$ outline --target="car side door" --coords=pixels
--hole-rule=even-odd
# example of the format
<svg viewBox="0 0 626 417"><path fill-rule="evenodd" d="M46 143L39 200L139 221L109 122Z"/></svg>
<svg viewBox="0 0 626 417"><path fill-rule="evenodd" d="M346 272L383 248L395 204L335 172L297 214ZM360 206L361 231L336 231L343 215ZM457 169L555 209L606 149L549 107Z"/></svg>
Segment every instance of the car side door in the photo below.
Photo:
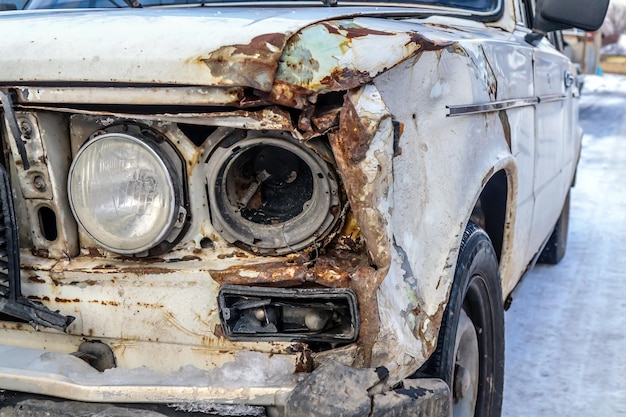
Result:
<svg viewBox="0 0 626 417"><path fill-rule="evenodd" d="M560 214L565 197L569 190L580 148L580 132L577 128L577 106L574 101L579 94L575 76L575 69L570 61L554 43L558 39L553 33L536 44L533 51L533 65L535 93L538 100L535 112L535 144L533 225L528 249L536 251L550 234Z"/></svg>

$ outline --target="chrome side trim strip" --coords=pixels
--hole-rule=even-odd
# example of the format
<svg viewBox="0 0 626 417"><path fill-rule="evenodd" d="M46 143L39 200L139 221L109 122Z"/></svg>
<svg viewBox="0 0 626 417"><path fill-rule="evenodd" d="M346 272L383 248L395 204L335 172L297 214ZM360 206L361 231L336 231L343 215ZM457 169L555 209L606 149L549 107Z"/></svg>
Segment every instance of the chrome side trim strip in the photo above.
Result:
<svg viewBox="0 0 626 417"><path fill-rule="evenodd" d="M563 101L568 97L564 95L550 95L552 96L548 96L540 97L539 100L540 103L547 103L554 102Z"/></svg>
<svg viewBox="0 0 626 417"><path fill-rule="evenodd" d="M561 101L565 100L568 97L564 95L550 95L552 96L537 97L496 101L487 103L466 105L449 105L445 107L449 110L447 117L494 112L510 109L537 105L540 103L547 103Z"/></svg>

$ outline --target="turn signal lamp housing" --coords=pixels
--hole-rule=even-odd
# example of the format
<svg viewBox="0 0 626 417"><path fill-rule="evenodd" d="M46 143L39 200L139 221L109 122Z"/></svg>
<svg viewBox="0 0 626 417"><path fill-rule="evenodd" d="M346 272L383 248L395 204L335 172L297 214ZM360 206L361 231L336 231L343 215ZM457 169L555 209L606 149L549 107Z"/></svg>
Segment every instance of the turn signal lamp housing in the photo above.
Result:
<svg viewBox="0 0 626 417"><path fill-rule="evenodd" d="M349 343L357 340L359 328L359 318L356 295L349 289L292 289L253 287L226 285L221 288L218 297L221 323L227 338L236 341L258 341L262 340L342 343Z"/></svg>

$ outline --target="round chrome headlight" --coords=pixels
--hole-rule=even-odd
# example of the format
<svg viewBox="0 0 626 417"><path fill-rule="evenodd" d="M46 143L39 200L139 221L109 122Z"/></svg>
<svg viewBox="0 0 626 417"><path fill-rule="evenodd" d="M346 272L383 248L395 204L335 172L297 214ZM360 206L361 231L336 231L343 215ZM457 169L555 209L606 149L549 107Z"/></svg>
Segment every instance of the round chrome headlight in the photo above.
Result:
<svg viewBox="0 0 626 417"><path fill-rule="evenodd" d="M207 165L207 179L212 222L217 231L228 241L261 254L282 254L300 250L326 238L340 217L341 207L338 185L331 168L319 155L290 137L255 137L256 133L248 132L248 138L236 141L227 140L212 153Z"/></svg>
<svg viewBox="0 0 626 417"><path fill-rule="evenodd" d="M163 149L152 139L145 137L138 138L124 133L107 133L91 139L79 150L70 167L68 182L68 190L70 206L77 221L84 231L98 244L111 251L122 254L139 254L152 248L164 240L172 231L177 222L182 191L172 162Z"/></svg>

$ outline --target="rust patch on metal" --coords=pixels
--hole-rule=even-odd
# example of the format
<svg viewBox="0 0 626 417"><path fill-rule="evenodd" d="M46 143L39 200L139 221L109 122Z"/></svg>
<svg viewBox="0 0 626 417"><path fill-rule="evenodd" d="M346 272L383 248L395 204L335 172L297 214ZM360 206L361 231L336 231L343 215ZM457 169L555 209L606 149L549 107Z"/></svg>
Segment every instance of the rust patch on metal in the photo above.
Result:
<svg viewBox="0 0 626 417"><path fill-rule="evenodd" d="M207 66L214 77L221 79L220 85L237 86L248 86L264 91L270 91L280 56L288 38L288 34L280 33L260 35L252 39L249 44L238 44L222 47L210 53L205 57L198 59Z"/></svg>
<svg viewBox="0 0 626 417"><path fill-rule="evenodd" d="M50 301L50 298L47 296L40 297L36 296L30 296L26 297L30 300L39 301Z"/></svg>
<svg viewBox="0 0 626 417"><path fill-rule="evenodd" d="M101 255L101 254L97 248L91 247L89 248L87 248L88 253L87 256L94 257L100 257Z"/></svg>
<svg viewBox="0 0 626 417"><path fill-rule="evenodd" d="M303 108L315 101L316 94L312 91L306 88L288 83L280 80L276 80L270 93L270 99L275 103L299 109Z"/></svg>
<svg viewBox="0 0 626 417"><path fill-rule="evenodd" d="M384 250L387 246L385 230L387 223L382 213L371 209L376 206L374 200L375 196L364 194L368 184L368 180L365 174L357 164L364 159L377 129L366 119L360 119L351 101L347 98L340 119L340 126L338 131L329 132L328 136L349 199L350 205L357 219L361 222L365 222L369 227L361 229L361 233L367 245L374 264L380 268L387 268L390 262L390 255Z"/></svg>
<svg viewBox="0 0 626 417"><path fill-rule="evenodd" d="M378 335L380 327L380 323L377 299L377 289L384 278L386 274L387 269L381 270L376 270L370 267L359 268L351 277L350 288L356 293L359 304L360 328L357 354L353 365L359 367L366 367L370 365L372 356L372 349Z"/></svg>
<svg viewBox="0 0 626 417"><path fill-rule="evenodd" d="M306 267L299 265L286 265L281 262L268 263L256 265L238 266L219 271L215 270L209 271L213 279L222 285L228 284L241 285L264 284L279 286L293 286L306 282Z"/></svg>
<svg viewBox="0 0 626 417"><path fill-rule="evenodd" d="M354 70L349 68L336 68L328 75L320 80L320 84L327 86L327 89L331 91L339 91L352 89L367 83L373 79L371 75L367 72Z"/></svg>
<svg viewBox="0 0 626 417"><path fill-rule="evenodd" d="M218 338L225 338L225 334L223 330L223 328L221 324L216 324L213 332L214 336Z"/></svg>
<svg viewBox="0 0 626 417"><path fill-rule="evenodd" d="M200 113L174 114L167 113L155 115L154 117L173 121L179 123L187 123L192 120L202 120L206 125L219 126L227 126L247 124L255 128L286 131L293 130L293 126L290 114L285 110L276 106L271 106L255 111L243 110L239 110L224 112ZM195 164L199 163L197 158L189 162L188 172L191 172Z"/></svg>
<svg viewBox="0 0 626 417"><path fill-rule="evenodd" d="M328 23L321 23L327 30L331 34L336 34L344 37L350 39L368 36L369 35L392 36L396 34L392 32L387 32L381 31L360 27L351 26L351 27L339 25L338 27L332 25Z"/></svg>
<svg viewBox="0 0 626 417"><path fill-rule="evenodd" d="M186 255L181 258L175 258L169 259L165 262L169 263L173 263L189 261L198 261L202 260L202 258L198 256L192 255Z"/></svg>
<svg viewBox="0 0 626 417"><path fill-rule="evenodd" d="M451 41L444 41L434 40L428 39L418 32L411 32L411 42L420 45L420 51L436 51L455 45L455 42Z"/></svg>
<svg viewBox="0 0 626 417"><path fill-rule="evenodd" d="M297 373L307 373L312 371L314 366L314 361L312 353L307 344L303 343L296 343L291 345L286 348L286 352L292 354L296 353L298 355L296 356L295 371Z"/></svg>
<svg viewBox="0 0 626 417"><path fill-rule="evenodd" d="M343 288L348 286L349 279L351 268L346 268L342 263L343 260L325 257L317 260L307 275L308 279L323 286L333 288Z"/></svg>
<svg viewBox="0 0 626 417"><path fill-rule="evenodd" d="M100 304L106 306L120 306L120 303L116 301L97 300L92 300L88 301L91 303Z"/></svg>
<svg viewBox="0 0 626 417"><path fill-rule="evenodd" d="M349 287L351 275L361 268L369 265L369 260L362 245L352 245L347 249L341 242L349 238L342 236L339 240L338 244L328 248L326 254L317 258L307 274L307 281L311 281L329 288L340 288Z"/></svg>
<svg viewBox="0 0 626 417"><path fill-rule="evenodd" d="M332 148L336 149L340 152L335 152L335 156L340 155L337 159L347 158L349 163L354 164L363 160L370 145L373 137L369 130L361 121L353 104L350 100L346 100L340 115L340 127L338 133L332 132L329 137ZM349 183L357 178L350 178L350 180L344 179L344 183ZM364 175L361 181L365 181ZM359 189L364 188L359 185ZM352 169L356 171L359 169Z"/></svg>
<svg viewBox="0 0 626 417"><path fill-rule="evenodd" d="M428 357L435 351L437 344L437 336L443 320L443 315L445 311L446 303L442 302L438 307L437 311L431 316L426 316L421 312L417 313L416 317L420 317L419 323L416 327L416 337L424 343L422 350L424 357ZM428 320L428 323L424 323Z"/></svg>
<svg viewBox="0 0 626 417"><path fill-rule="evenodd" d="M342 234L331 245L327 246L321 254L316 254L315 258L311 260L304 256L293 255L288 262L271 262L262 264L248 265L243 266L239 265L222 270L210 270L209 272L212 278L221 285L260 285L289 287L312 283L329 288L349 288L350 275L360 268L369 264L369 260L362 245L351 240L359 237L346 236Z"/></svg>
<svg viewBox="0 0 626 417"><path fill-rule="evenodd" d="M62 303L79 303L81 300L77 298L72 299L68 299L56 297L55 300L55 302Z"/></svg>
<svg viewBox="0 0 626 417"><path fill-rule="evenodd" d="M115 270L121 274L149 275L169 274L175 272L175 271L169 269L149 266L143 267L128 267Z"/></svg>
<svg viewBox="0 0 626 417"><path fill-rule="evenodd" d="M155 309L161 309L165 307L163 304L145 303L138 302L135 304L141 307ZM115 305L119 305L119 303L115 302L110 302L109 304Z"/></svg>
<svg viewBox="0 0 626 417"><path fill-rule="evenodd" d="M45 283L46 281L36 276L30 276L26 279L30 282L41 283Z"/></svg>
<svg viewBox="0 0 626 417"><path fill-rule="evenodd" d="M39 248L33 248L31 251L31 253L35 256L44 258L48 258L49 257L49 253L48 249Z"/></svg>
<svg viewBox="0 0 626 417"><path fill-rule="evenodd" d="M311 116L311 121L316 130L320 132L323 132L328 130L339 125L340 108L333 108L333 109L326 111L312 117Z"/></svg>
<svg viewBox="0 0 626 417"><path fill-rule="evenodd" d="M508 117L507 112L503 110L498 113L498 115L502 124L505 140L510 151L511 149L511 128Z"/></svg>

